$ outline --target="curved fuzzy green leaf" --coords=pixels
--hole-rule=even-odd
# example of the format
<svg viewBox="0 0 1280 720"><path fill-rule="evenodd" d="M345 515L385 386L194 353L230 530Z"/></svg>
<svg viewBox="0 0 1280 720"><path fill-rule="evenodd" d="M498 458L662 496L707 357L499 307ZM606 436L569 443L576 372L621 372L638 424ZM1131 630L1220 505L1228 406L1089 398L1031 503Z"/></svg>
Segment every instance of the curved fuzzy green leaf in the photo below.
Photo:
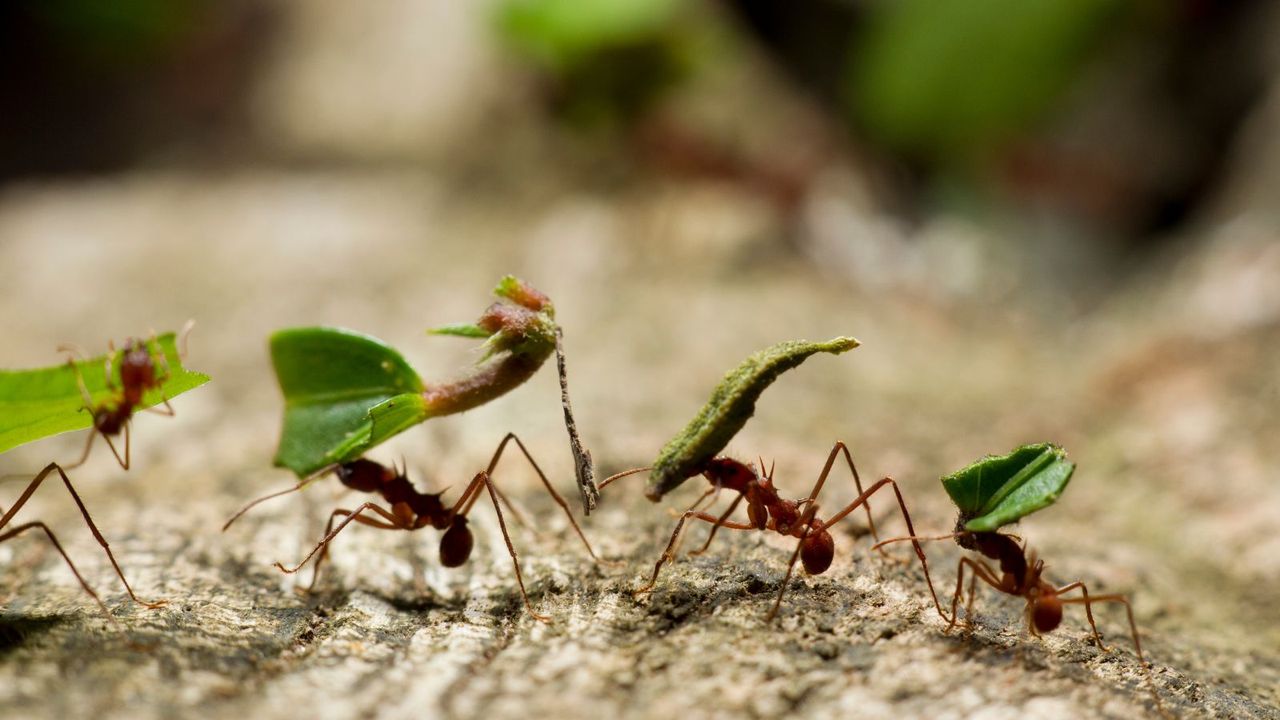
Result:
<svg viewBox="0 0 1280 720"><path fill-rule="evenodd" d="M690 423L662 449L650 472L646 496L655 501L690 477L700 472L703 466L720 452L753 415L756 402L762 393L780 374L799 365L812 355L821 352L839 354L857 347L860 343L852 337L838 337L825 342L791 341L780 343L753 354L723 378L708 401Z"/></svg>
<svg viewBox="0 0 1280 720"><path fill-rule="evenodd" d="M272 362L285 400L284 426L274 464L288 468L300 477L308 476L329 465L355 459L371 445L374 424L368 413L374 407L400 395L421 393L423 385L417 374L397 351L375 338L345 329L313 327L288 329L272 334L270 341Z"/></svg>
<svg viewBox="0 0 1280 720"><path fill-rule="evenodd" d="M76 379L76 369L81 374L94 406L110 403L118 393L108 387L106 375L106 354L75 363L75 370L67 363L48 367L26 370L0 370L0 452L52 435L92 427L92 414L86 410L85 401ZM185 369L176 349L174 333L167 333L147 343L154 357L162 353L168 368L168 374L160 388L147 392L140 407L150 407L208 382L210 378L206 375ZM112 373L115 388L121 386L117 351ZM162 363L157 363L159 373L164 372Z"/></svg>
<svg viewBox="0 0 1280 720"><path fill-rule="evenodd" d="M1047 443L1019 447L1007 455L986 457L957 472L942 478L942 484L959 509L964 528L974 532L993 531L1055 502L1065 488L1075 468L1061 448Z"/></svg>

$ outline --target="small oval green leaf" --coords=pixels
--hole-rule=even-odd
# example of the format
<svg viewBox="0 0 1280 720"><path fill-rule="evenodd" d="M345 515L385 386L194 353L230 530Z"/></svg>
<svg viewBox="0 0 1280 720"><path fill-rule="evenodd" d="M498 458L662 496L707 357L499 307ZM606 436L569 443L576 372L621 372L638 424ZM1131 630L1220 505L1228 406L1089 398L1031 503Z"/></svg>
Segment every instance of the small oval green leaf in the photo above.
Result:
<svg viewBox="0 0 1280 720"><path fill-rule="evenodd" d="M29 370L0 370L0 452L49 436L92 427L92 414L85 410L85 402L76 380L76 373L68 363ZM168 367L168 375L160 387L147 393L140 408L151 407L208 382L210 377L184 368L176 348L174 333L166 333L148 342L148 349L154 355L162 352ZM106 385L105 354L75 363L95 406L108 402L117 394ZM120 385L120 362L113 362L113 380L116 387ZM163 364L159 364L158 372L164 373Z"/></svg>
<svg viewBox="0 0 1280 720"><path fill-rule="evenodd" d="M282 330L270 336L272 362L285 400L284 426L274 464L288 468L300 477L305 477L329 465L358 457L370 446L373 430L369 409L399 395L421 393L423 385L417 374L397 351L376 338L341 328L314 327Z"/></svg>
<svg viewBox="0 0 1280 720"><path fill-rule="evenodd" d="M990 532L1054 503L1065 488L1075 468L1063 449L1048 443L1021 446L1007 455L986 457L957 472L942 478L941 483L960 511L960 520L965 529L975 532Z"/></svg>
<svg viewBox="0 0 1280 720"><path fill-rule="evenodd" d="M662 449L650 472L646 496L655 502L690 477L699 473L704 465L720 452L753 415L756 402L762 393L782 373L799 365L809 357L820 352L839 354L857 347L860 343L852 337L838 337L825 342L789 341L780 343L753 354L725 376L717 386L709 400L690 423Z"/></svg>

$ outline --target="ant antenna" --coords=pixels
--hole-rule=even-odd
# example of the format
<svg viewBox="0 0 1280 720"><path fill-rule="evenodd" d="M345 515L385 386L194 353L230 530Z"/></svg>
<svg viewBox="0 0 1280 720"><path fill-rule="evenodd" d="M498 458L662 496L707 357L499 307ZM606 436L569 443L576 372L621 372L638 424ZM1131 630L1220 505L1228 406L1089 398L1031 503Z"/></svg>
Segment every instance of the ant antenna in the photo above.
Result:
<svg viewBox="0 0 1280 720"><path fill-rule="evenodd" d="M627 470L610 476L597 485L598 489L602 490L611 483L616 480L627 476L649 471L653 468L651 467L640 467Z"/></svg>
<svg viewBox="0 0 1280 720"><path fill-rule="evenodd" d="M951 533L949 534L934 536L918 536L912 535L892 538L881 541L873 545L869 550L877 550L887 545L899 542L908 541L935 541L955 539L961 533Z"/></svg>
<svg viewBox="0 0 1280 720"><path fill-rule="evenodd" d="M195 319L191 318L186 321L179 332L178 339L179 358L185 362L188 354L188 338L196 323Z"/></svg>
<svg viewBox="0 0 1280 720"><path fill-rule="evenodd" d="M301 490L315 480L332 470L337 466L327 466L298 482L295 486L260 497L247 504L223 524L222 531L224 532L235 522L252 508L261 503L271 499Z"/></svg>

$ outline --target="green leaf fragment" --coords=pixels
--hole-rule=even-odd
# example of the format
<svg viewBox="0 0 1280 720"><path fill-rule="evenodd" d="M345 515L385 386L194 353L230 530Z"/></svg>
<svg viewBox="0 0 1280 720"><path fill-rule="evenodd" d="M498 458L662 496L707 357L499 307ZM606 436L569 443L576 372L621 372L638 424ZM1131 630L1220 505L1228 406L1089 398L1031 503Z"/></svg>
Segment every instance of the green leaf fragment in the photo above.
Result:
<svg viewBox="0 0 1280 720"><path fill-rule="evenodd" d="M484 339L489 337L494 333L469 323L457 323L434 328L427 330L428 334L454 336L460 337Z"/></svg>
<svg viewBox="0 0 1280 720"><path fill-rule="evenodd" d="M76 379L76 369L81 374L94 407L112 402L119 392L108 387L105 354L75 363L75 370L67 363L31 370L0 370L0 452L53 435L92 427L93 421ZM209 376L185 369L177 351L174 333L167 333L147 342L148 349L157 359L157 371L163 378L165 363L169 371L160 388L147 392L139 409L154 406L208 382ZM120 388L120 351L116 351L112 366L113 384ZM164 363L158 361L159 353L163 353Z"/></svg>
<svg viewBox="0 0 1280 720"><path fill-rule="evenodd" d="M780 343L753 354L726 375L716 388L709 400L690 423L662 449L650 472L646 495L655 502L687 479L699 473L706 464L720 452L753 415L756 402L764 390L784 372L798 366L809 357L820 352L839 354L857 347L860 343L852 337L838 337L825 342L791 341Z"/></svg>
<svg viewBox="0 0 1280 720"><path fill-rule="evenodd" d="M960 512L960 520L966 530L977 532L990 532L1054 503L1065 488L1075 468L1063 449L1048 443L1021 446L1007 455L986 457L957 472L942 478L941 482Z"/></svg>
<svg viewBox="0 0 1280 720"><path fill-rule="evenodd" d="M288 468L303 478L332 464L353 460L374 444L374 427L369 412L372 408L400 395L421 393L423 385L417 374L397 351L373 337L338 328L313 327L282 330L272 335L270 343L272 361L285 401L284 426L274 464Z"/></svg>

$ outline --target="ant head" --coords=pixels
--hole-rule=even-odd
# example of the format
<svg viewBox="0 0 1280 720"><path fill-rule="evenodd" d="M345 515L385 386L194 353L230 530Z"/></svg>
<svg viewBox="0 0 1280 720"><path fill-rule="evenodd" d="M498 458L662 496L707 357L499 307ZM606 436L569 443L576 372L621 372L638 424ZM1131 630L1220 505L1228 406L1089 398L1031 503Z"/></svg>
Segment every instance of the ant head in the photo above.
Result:
<svg viewBox="0 0 1280 720"><path fill-rule="evenodd" d="M1047 633L1056 629L1062 620L1063 612L1063 605L1053 587L1045 583L1040 583L1038 592L1031 602L1031 618L1036 630L1042 633Z"/></svg>
<svg viewBox="0 0 1280 720"><path fill-rule="evenodd" d="M368 459L361 458L356 460L340 464L334 468L334 473L342 484L354 490L362 492L375 492L388 480L395 476L395 471L387 468L376 462Z"/></svg>
<svg viewBox="0 0 1280 720"><path fill-rule="evenodd" d="M93 410L93 423L95 430L105 435L116 435L121 432L125 423L129 418L129 413L120 411L117 407L103 406Z"/></svg>
<svg viewBox="0 0 1280 720"><path fill-rule="evenodd" d="M473 547L474 541L465 516L459 515L454 517L452 522L441 538L440 551L441 564L447 567L452 568L460 566L468 560Z"/></svg>
<svg viewBox="0 0 1280 720"><path fill-rule="evenodd" d="M827 570L832 562L834 554L834 541L830 533L824 529L817 529L811 531L801 544L801 559L807 572L812 575L821 574Z"/></svg>

